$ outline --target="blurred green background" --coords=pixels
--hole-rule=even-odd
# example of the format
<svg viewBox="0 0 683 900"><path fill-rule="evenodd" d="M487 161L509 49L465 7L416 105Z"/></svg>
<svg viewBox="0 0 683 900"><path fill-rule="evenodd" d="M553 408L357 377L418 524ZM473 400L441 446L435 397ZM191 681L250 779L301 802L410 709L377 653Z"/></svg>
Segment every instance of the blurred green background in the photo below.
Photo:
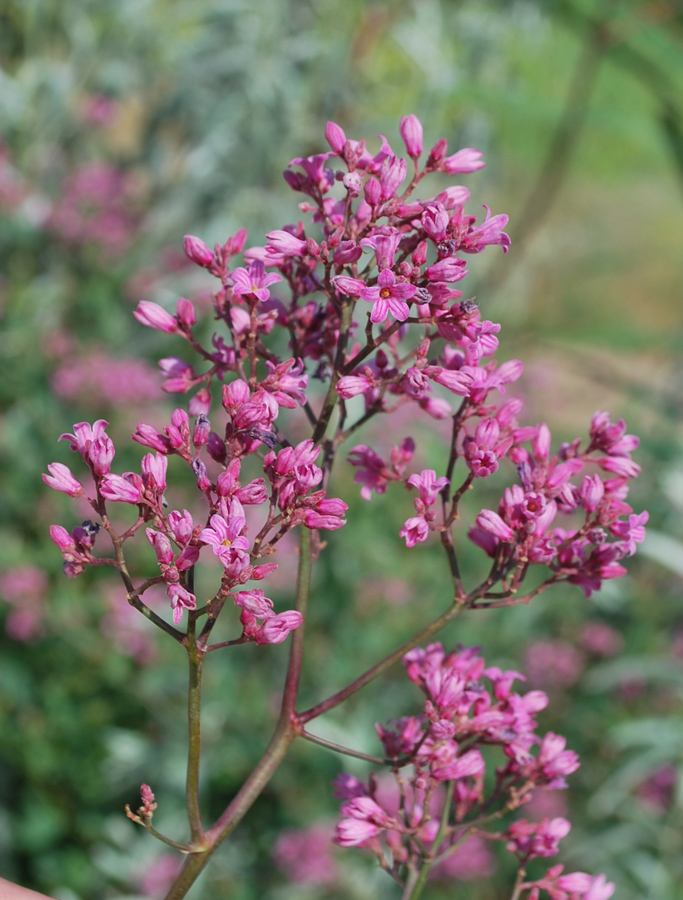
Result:
<svg viewBox="0 0 683 900"><path fill-rule="evenodd" d="M683 898L683 603L683 448L681 442L683 330L683 7L677 0L421 0L385 2L358 0L76 0L5 0L0 6L0 459L2 482L0 512L0 874L65 900L162 895L176 862L123 816L124 803L137 804L139 783L150 780L160 805L155 824L183 840L185 659L130 613L116 582L99 572L68 581L46 532L49 523L75 524L73 504L43 487L39 475L52 460L70 463L68 448L54 441L77 421L106 417L118 448L117 472L138 465L142 450L124 442L139 420L163 425L173 404L159 401L156 359L182 351L175 340L139 327L130 314L140 298L170 305L180 293L206 303L212 280L185 264L181 235L194 232L211 245L246 225L256 245L264 232L297 219L296 199L280 176L290 158L324 150L324 122L331 117L356 139L382 133L397 147L400 115L415 112L424 124L427 147L444 135L451 149L472 145L484 151L488 167L465 180L474 200L511 215L512 250L505 258L494 249L471 259L468 289L502 329L500 358L523 358L526 422L548 421L558 442L584 433L595 409L607 409L643 438L637 458L644 469L631 501L650 510L650 535L626 577L587 602L578 589L545 594L530 608L474 615L451 625L442 640L480 644L490 664L520 668L552 695L541 728L562 732L584 761L567 794L550 796L538 815L568 814L575 825L560 859L570 868L607 873L622 900ZM363 504L342 465L337 488L353 496L349 527L334 535L316 573L312 638L306 660L304 703L333 692L445 607L449 586L437 546L406 552L396 534L412 506L407 495L388 495ZM365 776L363 766L308 745L298 746L193 893L194 898L393 898L397 887L354 851L329 850L326 835L317 856L332 859L322 870L282 866L282 856L297 860L302 830L319 821L322 835L337 812L328 784L341 769ZM285 649L244 647L208 665L203 803L211 815L221 811L265 746L274 718ZM316 725L318 733L376 754L373 722L417 711L420 701L398 670ZM453 880L433 883L427 897L509 897L509 864L488 859ZM285 573L277 585L283 606L293 593Z"/></svg>

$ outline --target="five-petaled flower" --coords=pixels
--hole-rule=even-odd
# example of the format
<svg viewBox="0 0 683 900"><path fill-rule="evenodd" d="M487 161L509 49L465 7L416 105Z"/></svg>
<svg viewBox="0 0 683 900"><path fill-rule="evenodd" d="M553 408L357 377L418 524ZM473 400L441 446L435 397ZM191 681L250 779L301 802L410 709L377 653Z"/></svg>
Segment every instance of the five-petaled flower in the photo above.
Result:
<svg viewBox="0 0 683 900"><path fill-rule="evenodd" d="M409 315L409 307L406 301L414 297L417 291L416 286L405 282L398 282L394 273L391 269L387 268L380 271L376 286L363 288L360 292L360 297L367 302L374 303L370 318L374 324L384 323L390 312L398 321L405 321Z"/></svg>

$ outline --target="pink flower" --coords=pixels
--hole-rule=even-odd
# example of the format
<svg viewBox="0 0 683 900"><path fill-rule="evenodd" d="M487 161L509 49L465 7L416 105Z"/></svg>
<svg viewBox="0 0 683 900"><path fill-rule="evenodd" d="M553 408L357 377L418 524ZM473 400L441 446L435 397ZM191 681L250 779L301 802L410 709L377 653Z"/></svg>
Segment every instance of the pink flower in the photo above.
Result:
<svg viewBox="0 0 683 900"><path fill-rule="evenodd" d="M336 388L337 392L342 398L347 399L368 392L372 386L367 376L361 375L342 376L337 383Z"/></svg>
<svg viewBox="0 0 683 900"><path fill-rule="evenodd" d="M375 325L384 322L390 312L398 321L403 321L409 317L409 307L405 301L413 297L417 290L416 286L406 283L397 283L396 277L391 269L386 268L379 273L377 286L371 287L366 287L360 291L361 298L367 302L375 303L371 314L371 320Z"/></svg>
<svg viewBox="0 0 683 900"><path fill-rule="evenodd" d="M105 429L108 425L107 421L100 419L95 422L92 426L86 422L81 422L74 425L74 434L63 433L58 440L68 440L72 451L80 453L85 462L90 461L90 449L93 443L105 437Z"/></svg>
<svg viewBox="0 0 683 900"><path fill-rule="evenodd" d="M361 246L369 246L375 251L377 266L380 270L393 267L394 261L394 256L400 243L401 237L401 233L396 229L392 227L384 227L383 229L375 231L371 236L364 238L360 241Z"/></svg>
<svg viewBox="0 0 683 900"><path fill-rule="evenodd" d="M423 129L419 119L414 114L402 117L399 128L401 136L404 141L408 155L413 159L417 159L423 153Z"/></svg>
<svg viewBox="0 0 683 900"><path fill-rule="evenodd" d="M103 479L100 488L100 492L104 498L116 502L125 502L133 504L139 503L142 498L142 479L134 473L127 473L123 476L112 474L106 475Z"/></svg>
<svg viewBox="0 0 683 900"><path fill-rule="evenodd" d="M264 596L264 592L258 588L254 590L238 592L235 597L235 604L257 618L270 618L274 617L273 606L272 600Z"/></svg>
<svg viewBox="0 0 683 900"><path fill-rule="evenodd" d="M514 822L508 830L507 835L509 839L506 849L510 852L516 854L522 860L529 860L538 857L545 857L556 855L559 851L559 841L567 835L571 829L571 824L566 819L559 817L552 819L544 819L539 823L528 822L523 819Z"/></svg>
<svg viewBox="0 0 683 900"><path fill-rule="evenodd" d="M149 490L154 493L162 494L166 489L166 476L168 461L167 456L162 454L157 453L154 457L152 454L146 454L141 461L141 469L145 486Z"/></svg>
<svg viewBox="0 0 683 900"><path fill-rule="evenodd" d="M85 492L83 487L77 479L72 474L68 467L60 463L54 463L47 466L50 475L43 474L42 478L45 484L58 491L63 492L72 497L84 496Z"/></svg>
<svg viewBox="0 0 683 900"><path fill-rule="evenodd" d="M332 121L328 121L325 130L325 136L332 150L336 155L341 156L343 152L346 141L346 137L342 128Z"/></svg>
<svg viewBox="0 0 683 900"><path fill-rule="evenodd" d="M167 593L171 600L171 605L173 612L173 620L176 625L181 621L184 609L192 610L196 609L196 597L179 584L171 584L167 589Z"/></svg>
<svg viewBox="0 0 683 900"><path fill-rule="evenodd" d="M388 199L392 198L406 177L407 171L407 165L404 159L392 156L384 160L379 175L379 179L381 191L380 195L382 199Z"/></svg>
<svg viewBox="0 0 683 900"><path fill-rule="evenodd" d="M141 300L133 314L138 321L147 326L164 332L169 334L178 333L179 329L178 323L175 317L171 315L159 305L150 301Z"/></svg>
<svg viewBox="0 0 683 900"><path fill-rule="evenodd" d="M310 511L305 514L304 520L307 527L311 529L330 530L336 530L344 526L347 522L344 518L337 516L328 514L326 515L316 511Z"/></svg>
<svg viewBox="0 0 683 900"><path fill-rule="evenodd" d="M435 202L428 205L422 214L421 219L422 226L430 238L436 242L443 240L446 236L446 230L450 221L448 213L442 203Z"/></svg>
<svg viewBox="0 0 683 900"><path fill-rule="evenodd" d="M250 264L248 268L239 267L232 272L233 289L234 293L241 296L252 296L262 302L268 299L270 295L269 286L282 280L281 275L274 273L266 274L264 263L259 259Z"/></svg>
<svg viewBox="0 0 683 900"><path fill-rule="evenodd" d="M335 834L334 841L340 846L345 847L360 846L370 839L374 837L380 832L380 828L371 822L354 818L345 818L338 823L335 829Z"/></svg>
<svg viewBox="0 0 683 900"><path fill-rule="evenodd" d="M429 526L423 515L420 515L407 519L398 535L406 539L406 547L411 548L418 542L425 542L429 534Z"/></svg>
<svg viewBox="0 0 683 900"><path fill-rule="evenodd" d="M485 205L486 217L482 224L468 232L462 242L461 249L470 253L480 253L486 245L499 245L507 254L511 241L509 235L502 231L508 221L508 215L501 214L491 217L490 208Z"/></svg>
<svg viewBox="0 0 683 900"><path fill-rule="evenodd" d="M364 281L346 276L335 276L332 280L335 286L336 290L348 296L360 297L362 291L366 289L366 285Z"/></svg>
<svg viewBox="0 0 683 900"><path fill-rule="evenodd" d="M506 524L498 514L490 510L484 509L477 515L476 520L477 526L489 534L505 542L513 542L515 539L514 531Z"/></svg>
<svg viewBox="0 0 683 900"><path fill-rule="evenodd" d="M419 475L415 474L409 477L407 484L418 489L420 498L425 505L429 506L435 503L441 490L449 484L449 480L445 477L441 477L437 478L435 470L422 470Z"/></svg>
<svg viewBox="0 0 683 900"><path fill-rule="evenodd" d="M214 258L214 254L200 238L190 235L185 235L183 242L183 246L186 256L193 262L200 266L207 268L212 265Z"/></svg>
<svg viewBox="0 0 683 900"><path fill-rule="evenodd" d="M203 529L198 537L202 542L211 546L215 555L219 557L225 568L232 567L236 563L243 562L245 568L248 563L248 552L249 545L247 539L241 535L245 525L245 519L241 517L236 517L228 521L219 515L213 515L210 520L210 527Z"/></svg>
<svg viewBox="0 0 683 900"><path fill-rule="evenodd" d="M133 440L145 446L147 446L160 452L166 454L172 449L168 438L161 434L151 426L143 423L139 423L136 431L132 436Z"/></svg>
<svg viewBox="0 0 683 900"><path fill-rule="evenodd" d="M256 642L261 645L270 644L278 644L284 641L292 630L294 630L300 626L303 620L301 614L297 611L291 610L279 614L267 619L256 634Z"/></svg>
<svg viewBox="0 0 683 900"><path fill-rule="evenodd" d="M477 171L485 166L482 152L473 148L465 148L452 155L441 160L439 166L439 171L449 174L468 174Z"/></svg>
<svg viewBox="0 0 683 900"><path fill-rule="evenodd" d="M307 247L306 241L297 238L289 232L282 230L275 230L267 234L268 242L266 249L270 254L288 257L302 257L306 252Z"/></svg>

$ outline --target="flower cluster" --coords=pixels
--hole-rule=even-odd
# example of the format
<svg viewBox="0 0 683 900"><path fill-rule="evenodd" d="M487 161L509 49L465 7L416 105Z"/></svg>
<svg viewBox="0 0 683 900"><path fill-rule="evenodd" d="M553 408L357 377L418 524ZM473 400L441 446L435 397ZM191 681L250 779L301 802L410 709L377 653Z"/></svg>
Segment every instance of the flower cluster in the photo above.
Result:
<svg viewBox="0 0 683 900"><path fill-rule="evenodd" d="M571 829L565 818L544 819L538 824L518 819L502 832L491 828L505 814L529 802L535 791L567 788L565 777L579 768L577 755L566 747L565 738L551 733L539 736L535 715L547 705L547 696L540 690L521 695L512 691L514 680L525 678L520 673L487 666L476 649L460 649L447 654L439 642L410 652L402 659L408 676L427 695L422 715L403 718L376 729L396 782L395 796L383 794L373 776L367 786L351 775L340 775L335 783L336 795L344 800L334 840L343 847L366 847L376 855L382 867L396 873L406 864L419 868L447 858L472 837L505 841L508 850L517 856L522 867L533 858L556 855L559 842ZM604 898L612 893L589 893L595 884L605 884L580 873L557 880L561 866L547 874L559 891L563 883L572 884L571 897ZM484 781L493 747L502 753L503 762L495 769L493 782ZM556 897L544 882L525 884L529 889L542 887Z"/></svg>
<svg viewBox="0 0 683 900"><path fill-rule="evenodd" d="M117 545L132 537L146 523L145 534L156 555L159 574L149 577L141 586L129 589L137 599L154 584L165 583L176 626L180 623L184 610L197 610L196 596L189 588L188 575L200 559L202 548L211 548L223 568L220 588L211 602L217 608L230 595L241 610L243 632L240 641L254 641L261 644L280 642L302 622L299 612L273 613L273 603L259 591L230 593L251 580L261 581L275 570L278 564L258 561L273 552L278 541L295 526L333 530L345 524L346 503L315 489L322 481L322 471L315 463L322 449L308 439L277 452L269 451L263 459L265 477L242 484L239 480L244 436L242 415L250 422L247 404L258 416L277 403L268 393L270 407L250 398L247 389L246 400L225 405L232 412L231 441L220 440L211 430L207 416L199 415L191 432L187 413L176 409L163 433L141 424L133 438L157 451L143 456L139 472L111 473L116 448L106 432L107 422L76 423L73 434L62 435L88 466L95 486L90 495L65 464L50 464L44 482L71 497L85 497ZM63 554L66 575L77 576L89 565L118 565L118 559L95 557L92 550L101 525L88 520L71 531L52 525L50 535ZM196 523L188 510L169 509L166 498L168 457L176 453L189 465L208 507L206 528ZM107 502L137 506L138 519L122 536L115 533L107 511ZM248 536L245 505L264 508L264 522L253 541ZM209 463L219 457L225 464L213 482L200 452L206 448ZM238 395L235 382L225 389L232 399ZM247 437L246 445L254 445L254 437Z"/></svg>
<svg viewBox="0 0 683 900"><path fill-rule="evenodd" d="M410 549L438 534L452 575L452 603L428 634L463 610L525 603L554 583L571 582L589 594L626 571L621 563L643 539L647 513L636 514L626 501L630 480L640 472L631 455L639 442L606 413L595 413L585 447L579 438L552 451L548 426L519 424L522 401L505 393L523 374L519 359L496 360L500 331L460 289L469 272L467 258L493 246L508 252L507 216L487 210L482 222L464 210L471 194L455 184L422 201L416 192L428 175L472 174L484 165L481 153L469 147L450 154L444 139L425 152L421 123L411 114L400 121L405 157L395 152L385 137L375 154L332 122L325 128L329 151L293 159L284 176L312 224L299 221L268 233L264 244L249 246L243 229L212 249L197 236L184 237L186 258L215 281L212 310L218 326L209 343L202 343L193 301L179 296L173 312L143 298L134 313L138 321L189 347L193 359L168 355L159 361L165 393L188 396L187 409L177 407L162 430L140 422L132 439L148 450L136 472L112 472L115 450L104 420L75 424L73 434L63 435L91 473L86 485L62 462L48 465L47 485L89 505L95 516L71 529L51 526L70 577L93 565L118 569L130 604L188 648L192 661L210 650L241 643L278 644L303 623L312 561L324 546L317 533L345 526L347 503L329 494L330 477L341 446L368 422L401 410L419 435L421 421L450 420L451 432L440 468L411 470L418 449L412 436L396 442L387 461L368 444L356 444L347 455L364 500L396 483L413 490L414 512L398 531ZM388 764L396 776L399 802L384 805L373 782L366 786L347 775L336 790L345 801L336 839L343 846L368 846L399 881L450 856L468 839L504 841L521 862L553 854L568 825L563 818L514 823L506 833L489 830L503 815L529 801L534 791L562 788L579 763L558 734L537 735L535 715L548 702L544 692L512 693L517 674L486 666L475 650L447 654L434 643L403 657L408 676L427 695L423 713L377 728ZM301 630L293 643L277 741L308 737L303 724L332 707L384 669L377 665L345 690L299 716L295 709L303 639ZM248 582L268 582L281 539L296 528L302 536L296 609L278 613L265 591ZM580 873L565 876L557 866L540 882L519 882L518 891L597 900L610 896L611 886ZM459 522L468 516L469 538L492 562L481 583L466 587L453 535ZM505 466L511 475L498 508L464 513L459 504L469 489ZM124 545L143 532L156 557L148 572L130 575ZM209 645L210 632L225 605L238 608L241 633L235 639ZM197 601L193 571L203 561L220 568L220 583L206 601ZM173 626L144 604L144 593L156 583L166 588ZM174 489L175 465L190 472L197 491L194 503L179 502ZM114 504L135 509L136 517L122 532L109 515ZM532 592L518 592L532 565L545 567ZM114 555L95 555L95 540L103 530L110 537ZM490 756L497 751L503 760L485 785Z"/></svg>

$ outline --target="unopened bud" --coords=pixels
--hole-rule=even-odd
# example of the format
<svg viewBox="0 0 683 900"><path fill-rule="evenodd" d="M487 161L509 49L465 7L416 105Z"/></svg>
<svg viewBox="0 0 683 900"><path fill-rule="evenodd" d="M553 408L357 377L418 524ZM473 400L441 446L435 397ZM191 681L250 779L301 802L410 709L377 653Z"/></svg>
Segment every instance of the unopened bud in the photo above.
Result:
<svg viewBox="0 0 683 900"><path fill-rule="evenodd" d="M200 238L190 235L185 235L183 242L184 252L189 259L196 264L205 268L210 266L214 260L214 254Z"/></svg>
<svg viewBox="0 0 683 900"><path fill-rule="evenodd" d="M380 199L381 193L381 187L379 181L373 177L371 177L366 181L364 189L365 199L368 204L372 207L376 206Z"/></svg>

